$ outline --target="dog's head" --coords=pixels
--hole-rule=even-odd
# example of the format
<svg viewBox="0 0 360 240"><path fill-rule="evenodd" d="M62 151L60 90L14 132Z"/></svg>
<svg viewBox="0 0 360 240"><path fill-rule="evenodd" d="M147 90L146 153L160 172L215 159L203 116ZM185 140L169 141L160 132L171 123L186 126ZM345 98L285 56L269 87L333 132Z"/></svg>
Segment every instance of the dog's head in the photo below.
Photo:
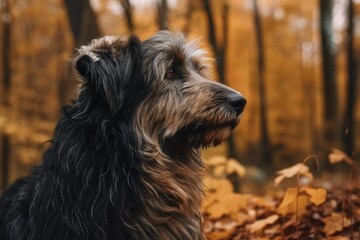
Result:
<svg viewBox="0 0 360 240"><path fill-rule="evenodd" d="M91 101L103 108L107 109L109 114L116 114L125 112L137 102L143 92L144 86L144 81L141 81L142 49L140 40L134 36L123 38L112 36L107 36L102 38L93 40L89 45L83 46L78 50L78 53L74 60L74 66L83 81L80 90L80 94L79 98L91 98L84 101Z"/></svg>
<svg viewBox="0 0 360 240"><path fill-rule="evenodd" d="M209 80L209 60L206 56L206 52L199 48L197 42L188 42L182 34L162 31L142 43L134 36L126 38L112 37L105 37L94 40L88 45L80 48L74 60L75 68L83 80L78 101L91 102L97 106L96 110L107 108L106 114L114 115L121 118L131 116L133 125L141 135L160 145L169 144L187 144L194 148L214 146L219 144L229 137L231 131L238 124L246 102L241 94L226 86ZM82 108L90 108L86 106Z"/></svg>
<svg viewBox="0 0 360 240"><path fill-rule="evenodd" d="M149 91L147 97L139 106L135 121L140 127L142 132L146 132L160 144L187 144L194 148L216 146L228 138L232 130L239 122L241 114L247 102L241 94L226 86L209 80L209 66L205 51L199 48L197 42L188 42L182 34L162 31L143 43L143 68L144 80L149 86Z"/></svg>

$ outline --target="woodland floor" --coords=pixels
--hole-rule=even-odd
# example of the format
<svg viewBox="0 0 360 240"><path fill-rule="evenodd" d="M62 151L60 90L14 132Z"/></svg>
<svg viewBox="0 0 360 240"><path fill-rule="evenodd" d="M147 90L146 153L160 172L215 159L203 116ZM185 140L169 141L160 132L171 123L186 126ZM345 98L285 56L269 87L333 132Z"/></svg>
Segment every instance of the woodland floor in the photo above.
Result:
<svg viewBox="0 0 360 240"><path fill-rule="evenodd" d="M247 169L235 160L222 157L214 157L206 161L209 173L204 182L206 189L206 196L202 206L203 210L205 223L204 230L207 239L212 240L301 240L326 240L360 240L360 194L358 165L355 161L340 150L333 149L329 157L329 163L334 165L340 163L347 165L348 170L341 178L344 182L340 183L336 177L330 174L333 184L328 183L323 179L314 179L312 171L306 164L307 160L315 160L312 156L302 162L278 171L274 181L269 183L277 189L282 184L282 190L276 191L271 190L270 193L260 194L243 194L235 191L233 185L229 180L229 174L237 174L240 178L245 176ZM285 187L286 181L290 181L295 184ZM252 192L256 192L256 187L252 187ZM318 166L318 161L315 157Z"/></svg>

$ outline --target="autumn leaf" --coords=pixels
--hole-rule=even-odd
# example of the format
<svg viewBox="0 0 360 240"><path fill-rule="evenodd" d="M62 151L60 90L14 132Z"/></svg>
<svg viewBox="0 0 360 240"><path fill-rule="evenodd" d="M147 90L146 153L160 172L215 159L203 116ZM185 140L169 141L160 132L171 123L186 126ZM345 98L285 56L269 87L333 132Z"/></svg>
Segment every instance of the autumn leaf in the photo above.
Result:
<svg viewBox="0 0 360 240"><path fill-rule="evenodd" d="M232 231L216 231L212 232L207 235L207 239L210 240L229 239L228 238L232 235Z"/></svg>
<svg viewBox="0 0 360 240"><path fill-rule="evenodd" d="M212 157L207 160L206 159L206 164L210 166L216 166L225 164L227 160L225 156L223 156L217 155Z"/></svg>
<svg viewBox="0 0 360 240"><path fill-rule="evenodd" d="M246 170L244 166L239 163L239 162L234 159L229 159L226 165L226 173L229 174L235 173L240 177L244 177L246 173Z"/></svg>
<svg viewBox="0 0 360 240"><path fill-rule="evenodd" d="M277 212L283 215L285 215L289 213L296 213L300 215L304 214L306 211L306 207L308 203L308 198L309 197L300 195L299 197L297 194L297 189L298 188L294 187L292 188L288 188L281 203L278 208Z"/></svg>
<svg viewBox="0 0 360 240"><path fill-rule="evenodd" d="M280 209L285 207L292 203L296 199L297 195L297 187L291 187L293 188L288 188L281 203L278 208Z"/></svg>
<svg viewBox="0 0 360 240"><path fill-rule="evenodd" d="M296 176L299 172L299 174L304 176L310 179L311 181L313 178L313 176L311 172L310 171L309 167L301 163L298 163L288 168L283 169L277 172L277 176L274 181L275 185L277 186L286 178L290 178Z"/></svg>
<svg viewBox="0 0 360 240"><path fill-rule="evenodd" d="M328 235L331 235L335 233L335 232L342 231L344 227L347 227L351 225L351 221L346 217L345 218L342 214L333 212L332 214L331 212L331 216L324 218L323 221L325 224L323 231ZM343 225L342 223L343 221Z"/></svg>
<svg viewBox="0 0 360 240"><path fill-rule="evenodd" d="M217 193L224 194L232 193L233 191L233 187L231 183L226 179L217 179L208 177L203 180L204 184L209 191L212 191Z"/></svg>
<svg viewBox="0 0 360 240"><path fill-rule="evenodd" d="M237 212L241 209L246 207L247 203L248 196L246 195L239 194L233 193L229 193L231 194L223 195L218 195L216 194L217 197L214 203L210 204L207 209L205 209L206 212L210 214L211 218L215 219L219 218L224 215L230 215Z"/></svg>
<svg viewBox="0 0 360 240"><path fill-rule="evenodd" d="M350 165L352 166L355 165L355 161L347 155L347 154L340 150L335 148L334 147L328 157L329 162L332 164L343 162L345 162Z"/></svg>
<svg viewBox="0 0 360 240"><path fill-rule="evenodd" d="M210 214L211 218L215 219L219 218L224 215L229 213L228 209L225 205L220 202L217 202L209 206L206 210L206 212Z"/></svg>
<svg viewBox="0 0 360 240"><path fill-rule="evenodd" d="M335 236L333 237L329 237L328 240L350 240L348 237L344 236Z"/></svg>
<svg viewBox="0 0 360 240"><path fill-rule="evenodd" d="M238 223L231 220L231 219L225 218L227 219L222 219L218 221L214 224L214 228L217 230L230 231L235 229L238 224Z"/></svg>
<svg viewBox="0 0 360 240"><path fill-rule="evenodd" d="M275 223L279 218L280 217L276 214L274 214L264 219L258 220L251 224L249 227L251 233L254 233L261 230L267 225Z"/></svg>
<svg viewBox="0 0 360 240"><path fill-rule="evenodd" d="M316 188L318 189L305 187L301 189L301 192L306 192L310 197L310 201L316 205L317 206L318 206L326 201L326 198L327 192L325 189L321 188Z"/></svg>
<svg viewBox="0 0 360 240"><path fill-rule="evenodd" d="M242 208L246 207L249 195L233 193L233 187L231 183L226 179L217 179L205 178L204 182L209 191L207 198L203 202L202 209L206 212L214 219L220 218L221 216L226 215L237 212Z"/></svg>

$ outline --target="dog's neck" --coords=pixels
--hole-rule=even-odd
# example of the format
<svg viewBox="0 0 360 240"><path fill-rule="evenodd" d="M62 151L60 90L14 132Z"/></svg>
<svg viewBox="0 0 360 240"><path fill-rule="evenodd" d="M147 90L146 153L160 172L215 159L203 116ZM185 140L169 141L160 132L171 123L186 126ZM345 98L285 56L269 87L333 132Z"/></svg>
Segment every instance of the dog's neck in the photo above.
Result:
<svg viewBox="0 0 360 240"><path fill-rule="evenodd" d="M176 239L180 236L184 239L203 239L202 230L202 215L200 211L203 197L203 191L202 178L204 170L199 154L198 150L194 149L187 145L182 145L176 144L172 145L168 144L165 149L174 149L169 153L164 153L157 137L145 134L143 131L141 136L148 136L145 138L140 138L139 147L137 151L140 155L141 160L140 167L142 172L139 176L139 180L143 188L140 194L144 204L142 211L143 217L139 218L144 221L138 227L149 225L148 229L141 229L142 233L141 239ZM154 224L146 221L151 219L157 223L156 229L153 229Z"/></svg>

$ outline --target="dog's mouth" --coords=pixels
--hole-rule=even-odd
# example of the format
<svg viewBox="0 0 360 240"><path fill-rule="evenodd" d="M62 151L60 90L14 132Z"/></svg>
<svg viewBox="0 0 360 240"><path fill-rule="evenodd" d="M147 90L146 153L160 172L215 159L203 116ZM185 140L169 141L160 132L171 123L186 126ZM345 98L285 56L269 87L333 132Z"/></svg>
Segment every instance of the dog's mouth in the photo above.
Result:
<svg viewBox="0 0 360 240"><path fill-rule="evenodd" d="M209 123L200 125L196 124L190 124L183 128L177 135L180 136L189 143L192 147L197 148L203 148L214 147L220 144L230 137L231 131L239 124L240 120L240 116L237 116L236 118L226 121L219 123Z"/></svg>

